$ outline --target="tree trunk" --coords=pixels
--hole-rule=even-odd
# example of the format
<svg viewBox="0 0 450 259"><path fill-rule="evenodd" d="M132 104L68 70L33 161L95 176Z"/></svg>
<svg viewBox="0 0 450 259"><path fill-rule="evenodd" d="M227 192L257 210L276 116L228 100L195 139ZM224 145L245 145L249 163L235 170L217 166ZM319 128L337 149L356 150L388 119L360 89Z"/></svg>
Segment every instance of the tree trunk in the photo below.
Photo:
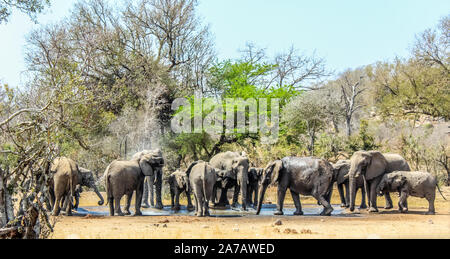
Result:
<svg viewBox="0 0 450 259"><path fill-rule="evenodd" d="M347 137L350 137L352 133L351 122L351 117L347 117L346 121L347 133Z"/></svg>
<svg viewBox="0 0 450 259"><path fill-rule="evenodd" d="M7 182L4 178L5 174L7 174L0 170L0 228L6 226L7 224L10 220L14 219L14 215L12 199L10 194L8 192L6 186L7 186Z"/></svg>
<svg viewBox="0 0 450 259"><path fill-rule="evenodd" d="M2 228L8 223L8 219L6 207L6 197L5 193L6 191L4 187L3 174L2 170L0 168L0 228Z"/></svg>

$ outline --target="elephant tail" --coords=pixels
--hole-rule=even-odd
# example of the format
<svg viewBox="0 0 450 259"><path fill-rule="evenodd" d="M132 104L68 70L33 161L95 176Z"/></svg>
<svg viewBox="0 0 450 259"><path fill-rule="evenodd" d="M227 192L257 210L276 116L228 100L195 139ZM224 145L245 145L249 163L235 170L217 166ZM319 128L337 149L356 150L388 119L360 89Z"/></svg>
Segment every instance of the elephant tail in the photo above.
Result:
<svg viewBox="0 0 450 259"><path fill-rule="evenodd" d="M106 205L110 204L109 203L109 201L113 196L111 192L110 183L110 176L109 174L110 164L105 171L104 175L105 185L105 189L107 197L107 201Z"/></svg>
<svg viewBox="0 0 450 259"><path fill-rule="evenodd" d="M207 196L207 192L206 185L207 177L208 163L205 162L204 164L203 179L203 190L204 200L206 201L210 198L208 197Z"/></svg>
<svg viewBox="0 0 450 259"><path fill-rule="evenodd" d="M436 186L439 192L445 201L448 201L443 194L440 188L438 183L437 182Z"/></svg>

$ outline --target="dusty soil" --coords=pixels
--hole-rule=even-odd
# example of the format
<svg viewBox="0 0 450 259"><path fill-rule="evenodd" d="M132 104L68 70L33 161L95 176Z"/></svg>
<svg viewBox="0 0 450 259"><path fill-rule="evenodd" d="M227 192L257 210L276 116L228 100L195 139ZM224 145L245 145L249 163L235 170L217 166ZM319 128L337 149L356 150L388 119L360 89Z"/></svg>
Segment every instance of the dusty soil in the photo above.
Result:
<svg viewBox="0 0 450 259"><path fill-rule="evenodd" d="M311 238L318 239L359 238L363 239L374 238L439 238L450 239L450 202L445 200L438 194L436 204L437 214L433 216L424 215L428 206L426 200L409 197L409 214L400 214L396 209L389 211L381 209L379 214L367 214L364 210L359 213L346 213L342 215L331 217L307 216L299 217L289 216L251 216L231 218L200 218L184 216L116 217L96 217L91 215L80 217L69 217L61 216L55 219L57 223L52 238L59 239L73 238L90 239L126 239L130 238L149 239L307 239ZM89 193L82 193L81 206L96 206L95 194ZM315 200L307 197L302 199L303 206L317 206ZM273 190L267 194L266 202L275 203L275 193ZM337 192L334 192L332 204L339 204ZM450 188L444 187L444 195L450 199ZM282 221L282 225L276 227L273 223L279 219ZM379 206L384 206L384 198L379 198ZM397 204L397 195L392 195L395 204ZM286 204L292 203L290 199L286 199ZM165 201L166 206L170 203Z"/></svg>

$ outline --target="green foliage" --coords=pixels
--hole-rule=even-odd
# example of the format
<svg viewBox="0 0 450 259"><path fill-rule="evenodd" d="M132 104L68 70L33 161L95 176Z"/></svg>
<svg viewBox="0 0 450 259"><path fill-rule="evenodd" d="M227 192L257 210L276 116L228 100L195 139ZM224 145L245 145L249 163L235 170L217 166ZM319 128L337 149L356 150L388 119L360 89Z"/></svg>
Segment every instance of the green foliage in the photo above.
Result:
<svg viewBox="0 0 450 259"><path fill-rule="evenodd" d="M28 15L32 20L36 22L36 15L42 12L44 8L50 5L50 0L4 0L0 2L0 24L3 22L7 22L9 17L11 14L14 8Z"/></svg>
<svg viewBox="0 0 450 259"><path fill-rule="evenodd" d="M362 150L370 151L372 150L376 150L381 147L375 143L375 139L373 135L368 131L369 127L368 121L364 120L361 120L360 129L359 133L349 138L347 144L346 143L347 148L346 148L349 153L352 154L355 152Z"/></svg>

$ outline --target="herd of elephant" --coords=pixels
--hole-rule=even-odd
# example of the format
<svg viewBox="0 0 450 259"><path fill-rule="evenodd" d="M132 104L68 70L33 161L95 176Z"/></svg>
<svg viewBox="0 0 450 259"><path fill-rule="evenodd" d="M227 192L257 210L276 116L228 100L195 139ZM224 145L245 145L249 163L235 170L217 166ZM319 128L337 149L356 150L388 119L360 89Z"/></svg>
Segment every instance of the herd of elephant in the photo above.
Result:
<svg viewBox="0 0 450 259"><path fill-rule="evenodd" d="M256 215L260 214L266 190L271 185L277 185L277 209L274 215L283 215L283 205L286 193L289 188L296 208L294 215L303 215L300 195L312 196L324 207L321 216L330 216L333 210L330 203L334 183L337 183L342 206L354 211L357 190L362 189L362 201L359 209L368 208L369 212L378 212L377 203L377 196L385 196L386 204L384 209L393 209L390 193L399 193L399 211L405 214L408 210L407 200L409 196L424 198L429 202L428 214L435 214L434 200L438 186L436 178L428 172L412 172L407 162L402 156L395 154L383 154L377 151L358 151L348 160L340 160L335 165L323 159L311 157L288 157L272 162L265 168L250 167L250 161L245 153L233 152L220 153L212 158L209 162L197 161L193 163L185 170L179 170L170 175L167 180L169 184L173 211L180 210L179 198L181 193L186 193L189 211L195 210L196 217L210 216L209 207L228 207L229 203L227 195L229 190L234 188L234 192L231 207L237 207L239 195L242 197L241 204L243 211L252 205L256 210ZM161 194L163 179L164 158L161 150L146 150L135 154L130 161L114 161L107 168L103 176L110 216L118 216L131 215L130 209L132 194L136 192L135 216L142 216L141 207L148 207L148 193L151 193L151 203L158 209L163 209ZM58 158L53 163L51 169L54 174L54 185L49 191L53 215L58 216L62 206L70 217L72 208L77 208L81 186L92 188L100 198L99 205L103 205L104 201L96 186L92 172L78 167L75 162L67 158ZM123 213L119 202L126 195L126 205ZM156 203L152 203L154 190L156 195ZM195 204L190 200L193 193Z"/></svg>

